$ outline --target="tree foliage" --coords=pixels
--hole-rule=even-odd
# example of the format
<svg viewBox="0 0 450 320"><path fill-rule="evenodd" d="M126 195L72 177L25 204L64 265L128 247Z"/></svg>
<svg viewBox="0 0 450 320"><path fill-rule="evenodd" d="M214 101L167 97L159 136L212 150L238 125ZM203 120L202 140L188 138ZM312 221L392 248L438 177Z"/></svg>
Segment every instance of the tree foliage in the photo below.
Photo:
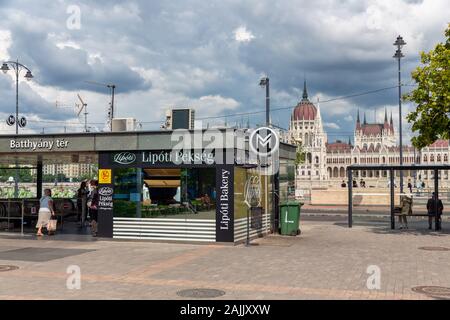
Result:
<svg viewBox="0 0 450 320"><path fill-rule="evenodd" d="M412 72L412 76L418 87L410 93L404 96L405 100L413 102L417 104L416 110L408 114L407 119L409 123L412 123L412 131L418 133L417 137L412 138L413 145L419 149L430 145L438 139L450 139L450 34L450 23L445 32L446 39L445 43L438 43L434 49L427 53L421 52L421 65Z"/></svg>
<svg viewBox="0 0 450 320"><path fill-rule="evenodd" d="M297 145L296 155L295 164L297 167L305 162L306 156L306 154L304 150L301 142L298 142Z"/></svg>

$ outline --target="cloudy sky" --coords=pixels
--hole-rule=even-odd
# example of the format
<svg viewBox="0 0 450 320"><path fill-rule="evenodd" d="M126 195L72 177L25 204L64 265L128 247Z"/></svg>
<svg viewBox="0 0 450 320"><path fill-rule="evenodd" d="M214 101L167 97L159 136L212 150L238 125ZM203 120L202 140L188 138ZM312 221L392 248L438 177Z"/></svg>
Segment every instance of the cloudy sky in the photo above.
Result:
<svg viewBox="0 0 450 320"><path fill-rule="evenodd" d="M324 0L312 1L290 0L268 1L263 0L179 1L88 1L42 0L38 1L0 0L0 61L17 59L32 70L34 78L32 82L20 81L20 109L30 122L27 131L39 132L78 131L83 128L73 108L79 93L88 104L89 121L96 130L103 130L110 98L108 88L86 82L112 83L117 86L116 117L136 117L145 129L158 129L164 119L165 110L171 107L194 107L199 118L229 115L226 119L229 124L250 122L253 126L264 122L264 90L257 86L261 77L268 74L271 84L271 104L273 108L286 108L272 113L272 122L287 128L291 110L300 100L304 77L306 78L311 101L321 101L397 85L397 65L392 56L395 50L392 44L399 33L407 42L403 64L404 84L412 84L409 73L419 63L419 51L428 51L443 39L443 32L450 19L448 0ZM372 94L319 104L330 141L352 135L357 108L367 113L367 120L382 119L385 108L394 112L394 119L398 120L396 88ZM14 76L0 74L0 120L15 112ZM2 134L14 131L1 120L0 129ZM203 120L212 124L223 122L224 118ZM253 113L248 116L232 116L241 113Z"/></svg>

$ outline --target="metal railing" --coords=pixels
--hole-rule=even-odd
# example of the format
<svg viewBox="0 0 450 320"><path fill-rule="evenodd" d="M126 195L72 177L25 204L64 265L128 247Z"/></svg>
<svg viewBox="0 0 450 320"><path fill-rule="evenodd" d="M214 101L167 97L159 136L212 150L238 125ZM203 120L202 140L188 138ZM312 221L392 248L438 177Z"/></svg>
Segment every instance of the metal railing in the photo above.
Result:
<svg viewBox="0 0 450 320"><path fill-rule="evenodd" d="M8 231L11 229L15 229L14 221L20 220L20 232L22 236L24 233L24 228L25 206L25 199L16 200L14 199L9 199L5 200L0 200L0 225L1 229L4 229ZM4 227L4 220L6 220L6 227ZM14 226L11 228L11 222Z"/></svg>

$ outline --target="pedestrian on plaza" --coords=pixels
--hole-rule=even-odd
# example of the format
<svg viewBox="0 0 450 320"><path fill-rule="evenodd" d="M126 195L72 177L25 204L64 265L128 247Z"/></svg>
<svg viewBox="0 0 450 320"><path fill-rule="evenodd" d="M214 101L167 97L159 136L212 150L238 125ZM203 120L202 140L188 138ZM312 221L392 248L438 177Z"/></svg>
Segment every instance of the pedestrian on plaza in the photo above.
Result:
<svg viewBox="0 0 450 320"><path fill-rule="evenodd" d="M87 218L87 210L88 212L87 203L87 199L89 191L88 190L86 181L82 181L80 185L80 187L77 191L77 210L78 220L80 223L80 227L84 227L85 222Z"/></svg>
<svg viewBox="0 0 450 320"><path fill-rule="evenodd" d="M437 221L437 230L441 230L441 216L443 212L444 207L442 202L436 195L434 191L432 194L432 198L428 199L427 204L428 217L429 227L430 231L432 228L432 223L433 217L438 220ZM436 198L437 200L437 217L436 214Z"/></svg>
<svg viewBox="0 0 450 320"><path fill-rule="evenodd" d="M398 207L394 208L394 211L398 213L400 226L399 229L408 229L407 216L412 214L412 197L409 197L405 195L401 195L403 196L400 196L400 207Z"/></svg>
<svg viewBox="0 0 450 320"><path fill-rule="evenodd" d="M93 237L97 236L98 212L99 196L97 188L98 186L98 181L96 180L91 180L90 183L90 190L91 190L88 197L87 205L89 209L89 214L91 221L91 230Z"/></svg>
<svg viewBox="0 0 450 320"><path fill-rule="evenodd" d="M51 218L55 215L53 203L53 199L51 197L52 194L51 189L45 189L44 191L44 195L40 200L40 204L38 216L38 220L36 225L37 231L36 235L39 236L43 236L42 229L44 227L48 228L47 227Z"/></svg>
<svg viewBox="0 0 450 320"><path fill-rule="evenodd" d="M356 188L358 187L357 182L354 178L353 180L353 187Z"/></svg>
<svg viewBox="0 0 450 320"><path fill-rule="evenodd" d="M344 180L343 180L341 184L342 189L343 188L346 188L346 184Z"/></svg>
<svg viewBox="0 0 450 320"><path fill-rule="evenodd" d="M412 193L412 184L410 179L408 179L408 183L407 186L410 191L411 195Z"/></svg>
<svg viewBox="0 0 450 320"><path fill-rule="evenodd" d="M416 186L417 192L420 196L422 189L421 191L422 187L422 182L420 176L418 181L417 179Z"/></svg>
<svg viewBox="0 0 450 320"><path fill-rule="evenodd" d="M365 180L361 178L360 182L360 186L361 188L365 188L366 187Z"/></svg>

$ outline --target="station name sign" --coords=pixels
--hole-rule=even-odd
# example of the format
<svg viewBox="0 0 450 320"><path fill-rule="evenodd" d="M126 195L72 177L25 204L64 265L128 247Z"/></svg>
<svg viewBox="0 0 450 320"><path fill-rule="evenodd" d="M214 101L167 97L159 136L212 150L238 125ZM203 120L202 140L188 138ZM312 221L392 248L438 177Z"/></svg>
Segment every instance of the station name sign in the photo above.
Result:
<svg viewBox="0 0 450 320"><path fill-rule="evenodd" d="M9 145L11 150L28 150L32 151L41 150L46 150L50 151L56 149L64 149L68 148L69 141L62 139L54 139L56 140L50 139L46 140L42 139L35 140L29 139L23 139L19 140L15 139L10 139Z"/></svg>

